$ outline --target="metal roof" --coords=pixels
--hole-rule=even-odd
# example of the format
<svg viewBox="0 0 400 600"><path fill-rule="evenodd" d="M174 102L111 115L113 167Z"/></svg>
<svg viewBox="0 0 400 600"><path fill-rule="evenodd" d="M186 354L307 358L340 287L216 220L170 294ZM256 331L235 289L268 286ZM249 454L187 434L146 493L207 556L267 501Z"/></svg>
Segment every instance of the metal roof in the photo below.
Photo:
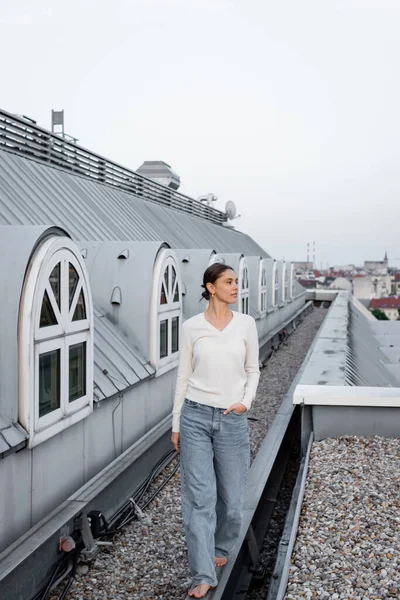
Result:
<svg viewBox="0 0 400 600"><path fill-rule="evenodd" d="M147 201L131 193L18 156L0 149L0 224L43 224L58 225L66 228L75 240L130 240L134 241L155 240L166 241L172 248L214 248L217 252L240 253L247 255L269 256L266 252L247 235L232 229L180 211Z"/></svg>
<svg viewBox="0 0 400 600"><path fill-rule="evenodd" d="M380 321L370 321L357 307L354 303L349 302L349 328L347 366L347 383L351 385L374 386L372 387L385 386L398 387L400 380L400 375L397 356L399 352L399 345L400 323L390 322L382 328ZM392 358L391 352L385 351L385 341L382 336L393 335L391 342L387 342L388 349L392 348L397 351ZM397 338L397 343L393 338Z"/></svg>
<svg viewBox="0 0 400 600"><path fill-rule="evenodd" d="M126 343L122 335L99 311L94 308L94 327L95 331L94 340L94 400L98 401L116 394L144 379L154 375L155 371L149 362L140 358L139 354L133 352L131 346Z"/></svg>
<svg viewBox="0 0 400 600"><path fill-rule="evenodd" d="M301 384L310 385L380 387L398 387L400 379L400 322L371 321L369 313L365 314L365 308L346 291L339 291L318 333L314 344L313 351L302 375Z"/></svg>
<svg viewBox="0 0 400 600"><path fill-rule="evenodd" d="M3 458L11 452L15 452L25 447L28 435L22 427L18 423L9 421L0 416L0 457Z"/></svg>
<svg viewBox="0 0 400 600"><path fill-rule="evenodd" d="M220 224L227 221L227 214L204 204L179 192L174 191L179 183L179 178L169 169L173 182L174 190L131 169L126 168L81 146L74 142L69 141L66 137L55 134L38 126L33 122L0 109L0 147L4 150L59 169L114 187L127 190L143 197L148 202L152 202L174 208L179 211L194 214L204 219Z"/></svg>

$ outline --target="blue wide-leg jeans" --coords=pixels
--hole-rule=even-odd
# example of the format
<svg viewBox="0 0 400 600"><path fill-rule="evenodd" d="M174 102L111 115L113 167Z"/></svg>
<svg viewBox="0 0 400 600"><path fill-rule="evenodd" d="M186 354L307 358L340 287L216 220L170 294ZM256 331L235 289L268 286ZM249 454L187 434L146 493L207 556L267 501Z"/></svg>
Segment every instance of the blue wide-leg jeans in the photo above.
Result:
<svg viewBox="0 0 400 600"><path fill-rule="evenodd" d="M205 405L186 399L183 404L181 417L180 436L182 511L193 586L203 583L216 587L217 583L214 556L227 556L235 544L240 530L242 518L242 506L250 462L249 428L246 412L240 415L233 412L224 415L224 410Z"/></svg>

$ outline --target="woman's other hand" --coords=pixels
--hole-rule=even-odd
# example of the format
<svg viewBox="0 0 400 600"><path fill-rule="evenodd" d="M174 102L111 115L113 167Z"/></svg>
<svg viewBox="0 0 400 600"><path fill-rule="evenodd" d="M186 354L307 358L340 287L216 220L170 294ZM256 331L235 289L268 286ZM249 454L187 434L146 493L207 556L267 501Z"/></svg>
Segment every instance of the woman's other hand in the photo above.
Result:
<svg viewBox="0 0 400 600"><path fill-rule="evenodd" d="M245 405L243 403L239 402L240 403L235 403L230 406L225 410L223 414L225 415L233 411L234 412L237 414L241 414L245 412L247 409Z"/></svg>
<svg viewBox="0 0 400 600"><path fill-rule="evenodd" d="M179 454L180 451L180 433L178 432L172 432L171 441L175 449Z"/></svg>

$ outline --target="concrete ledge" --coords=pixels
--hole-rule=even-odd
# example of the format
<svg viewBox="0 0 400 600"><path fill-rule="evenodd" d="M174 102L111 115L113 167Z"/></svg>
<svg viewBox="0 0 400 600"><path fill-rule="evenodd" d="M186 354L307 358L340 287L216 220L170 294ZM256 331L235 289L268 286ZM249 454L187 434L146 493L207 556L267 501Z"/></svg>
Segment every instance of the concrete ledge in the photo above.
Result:
<svg viewBox="0 0 400 600"><path fill-rule="evenodd" d="M345 406L362 407L400 407L400 388L388 387L387 388L379 387L337 386L330 386L306 385L300 384L296 386L293 396L293 404L336 406L340 408ZM400 421L399 423L399 434L400 432Z"/></svg>

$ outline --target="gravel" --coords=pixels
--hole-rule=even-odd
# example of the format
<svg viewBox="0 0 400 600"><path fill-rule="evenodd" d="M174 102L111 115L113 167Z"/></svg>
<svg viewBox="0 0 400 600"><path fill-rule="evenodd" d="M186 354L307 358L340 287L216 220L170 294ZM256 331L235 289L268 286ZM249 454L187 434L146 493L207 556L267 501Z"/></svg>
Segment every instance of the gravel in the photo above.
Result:
<svg viewBox="0 0 400 600"><path fill-rule="evenodd" d="M179 470L146 510L146 516L150 518L150 523L134 521L115 537L113 547L102 547L100 554L88 565L79 563L77 575L66 598L72 600L184 600L190 581L181 516ZM249 416L258 419L251 422L251 453L254 458L279 407L293 380L326 313L325 308L315 308L273 355L261 373L259 388ZM154 482L149 491L150 494L172 470L177 463L175 458L165 470ZM50 600L57 600L63 588L63 583L51 595Z"/></svg>
<svg viewBox="0 0 400 600"><path fill-rule="evenodd" d="M286 599L293 600L312 598L328 599L377 600L387 598L400 598L400 439L376 437L372 438L341 437L322 441L313 444L306 488L298 534L293 554Z"/></svg>

